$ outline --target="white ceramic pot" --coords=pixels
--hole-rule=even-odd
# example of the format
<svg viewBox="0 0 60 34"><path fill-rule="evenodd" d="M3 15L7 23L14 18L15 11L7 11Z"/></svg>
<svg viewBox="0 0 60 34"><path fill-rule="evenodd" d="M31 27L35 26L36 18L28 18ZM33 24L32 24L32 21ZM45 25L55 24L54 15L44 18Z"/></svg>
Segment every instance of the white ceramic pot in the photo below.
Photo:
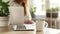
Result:
<svg viewBox="0 0 60 34"><path fill-rule="evenodd" d="M3 27L8 26L8 17L0 17L0 27Z"/></svg>

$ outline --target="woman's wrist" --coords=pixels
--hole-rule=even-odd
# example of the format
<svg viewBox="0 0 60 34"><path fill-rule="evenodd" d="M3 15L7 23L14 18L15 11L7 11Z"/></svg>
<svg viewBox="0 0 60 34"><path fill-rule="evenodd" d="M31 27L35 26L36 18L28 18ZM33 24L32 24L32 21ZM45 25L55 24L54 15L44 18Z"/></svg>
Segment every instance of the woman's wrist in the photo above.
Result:
<svg viewBox="0 0 60 34"><path fill-rule="evenodd" d="M32 24L33 22L33 20L25 20L24 23L27 24Z"/></svg>

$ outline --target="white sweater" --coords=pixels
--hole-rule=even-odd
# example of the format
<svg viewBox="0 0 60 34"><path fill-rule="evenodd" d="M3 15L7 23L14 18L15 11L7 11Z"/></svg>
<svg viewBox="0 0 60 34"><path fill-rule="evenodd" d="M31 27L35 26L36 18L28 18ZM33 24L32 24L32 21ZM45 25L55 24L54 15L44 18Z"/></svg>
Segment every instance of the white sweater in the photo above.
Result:
<svg viewBox="0 0 60 34"><path fill-rule="evenodd" d="M28 13L27 16L24 16L24 21L27 20L31 20L31 17L28 6L27 9L28 12L26 13ZM22 6L21 6L16 3L12 2L10 5L10 6L15 7L24 7ZM10 18L10 23L14 24L15 23L11 23L15 20L15 22L17 18L13 19L14 16ZM18 10L17 12L19 13ZM19 16L21 16L20 14ZM23 9L24 11L24 8Z"/></svg>
<svg viewBox="0 0 60 34"><path fill-rule="evenodd" d="M27 19L31 20L31 14L30 14L28 6L27 7L27 11L28 15L24 17L24 20L29 20ZM12 2L11 6L18 7L24 7L22 6L21 6L18 4L14 2Z"/></svg>

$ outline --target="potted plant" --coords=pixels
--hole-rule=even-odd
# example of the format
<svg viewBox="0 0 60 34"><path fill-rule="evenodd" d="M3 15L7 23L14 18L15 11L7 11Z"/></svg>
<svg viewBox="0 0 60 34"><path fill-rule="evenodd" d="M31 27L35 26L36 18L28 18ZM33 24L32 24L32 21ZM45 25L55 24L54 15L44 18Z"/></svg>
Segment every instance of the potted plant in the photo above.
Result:
<svg viewBox="0 0 60 34"><path fill-rule="evenodd" d="M32 18L35 18L36 7L32 7L31 10L31 14Z"/></svg>
<svg viewBox="0 0 60 34"><path fill-rule="evenodd" d="M0 1L0 26L8 26L8 22L9 14L9 8L8 10L9 4L8 3L10 2L4 2L1 0Z"/></svg>
<svg viewBox="0 0 60 34"><path fill-rule="evenodd" d="M59 17L58 16L58 11L59 11L58 7L54 8L48 9L45 11L47 11L46 16L50 18L50 17L55 18Z"/></svg>

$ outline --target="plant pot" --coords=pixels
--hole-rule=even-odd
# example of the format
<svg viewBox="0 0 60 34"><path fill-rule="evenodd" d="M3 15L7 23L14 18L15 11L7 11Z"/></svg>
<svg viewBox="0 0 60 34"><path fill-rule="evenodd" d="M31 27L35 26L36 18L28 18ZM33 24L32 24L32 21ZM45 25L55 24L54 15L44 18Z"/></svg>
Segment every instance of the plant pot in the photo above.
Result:
<svg viewBox="0 0 60 34"><path fill-rule="evenodd" d="M48 18L52 18L50 17L54 18L58 18L58 13L46 13L46 15Z"/></svg>
<svg viewBox="0 0 60 34"><path fill-rule="evenodd" d="M4 27L8 26L8 17L0 17L0 27Z"/></svg>
<svg viewBox="0 0 60 34"><path fill-rule="evenodd" d="M35 14L33 13L31 13L32 18L35 18Z"/></svg>

